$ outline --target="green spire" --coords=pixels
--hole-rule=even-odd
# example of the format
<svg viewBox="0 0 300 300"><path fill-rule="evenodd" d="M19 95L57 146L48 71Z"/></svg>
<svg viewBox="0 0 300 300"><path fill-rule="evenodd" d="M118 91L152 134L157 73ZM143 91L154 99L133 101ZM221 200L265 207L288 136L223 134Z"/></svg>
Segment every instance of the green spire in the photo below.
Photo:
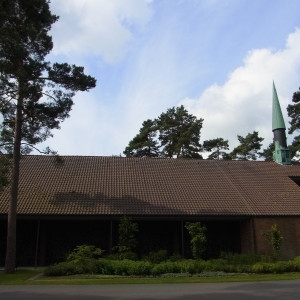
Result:
<svg viewBox="0 0 300 300"><path fill-rule="evenodd" d="M275 86L274 81L273 83L273 97L272 120L272 129L274 136L274 141L275 149L273 153L273 160L278 163L284 165L290 165L291 163L291 153L287 146L286 139L286 135L285 131L286 129L280 105Z"/></svg>
<svg viewBox="0 0 300 300"><path fill-rule="evenodd" d="M286 129L285 124L282 113L278 97L274 82L273 80L273 98L272 117L272 131L274 131L276 129L281 129L279 128Z"/></svg>

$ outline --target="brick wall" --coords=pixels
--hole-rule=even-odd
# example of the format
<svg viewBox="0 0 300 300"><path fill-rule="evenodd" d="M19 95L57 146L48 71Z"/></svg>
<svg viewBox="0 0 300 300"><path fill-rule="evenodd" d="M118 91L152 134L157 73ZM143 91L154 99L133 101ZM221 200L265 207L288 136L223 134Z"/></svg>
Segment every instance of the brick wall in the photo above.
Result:
<svg viewBox="0 0 300 300"><path fill-rule="evenodd" d="M262 232L270 230L270 229L273 224L277 224L277 226L283 237L281 252L281 257L284 259L290 259L296 256L300 255L300 217L258 217L247 221L242 224L241 229L241 247L242 253L253 252L260 253L264 253L268 254L272 252L272 249L269 244L265 237L263 237Z"/></svg>

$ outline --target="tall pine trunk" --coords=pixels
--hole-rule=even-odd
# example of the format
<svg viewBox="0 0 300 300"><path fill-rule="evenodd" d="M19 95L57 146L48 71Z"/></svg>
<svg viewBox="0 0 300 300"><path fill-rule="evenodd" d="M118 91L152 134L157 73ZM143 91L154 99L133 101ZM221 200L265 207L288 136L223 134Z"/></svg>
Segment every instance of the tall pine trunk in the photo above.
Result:
<svg viewBox="0 0 300 300"><path fill-rule="evenodd" d="M21 145L22 123L22 116L23 100L20 83L18 89L18 96L16 116L15 123L14 144L13 153L13 165L11 183L11 193L8 214L7 239L6 255L5 266L5 273L14 273L16 265L16 233L17 211L18 190L19 180L19 169L20 159Z"/></svg>

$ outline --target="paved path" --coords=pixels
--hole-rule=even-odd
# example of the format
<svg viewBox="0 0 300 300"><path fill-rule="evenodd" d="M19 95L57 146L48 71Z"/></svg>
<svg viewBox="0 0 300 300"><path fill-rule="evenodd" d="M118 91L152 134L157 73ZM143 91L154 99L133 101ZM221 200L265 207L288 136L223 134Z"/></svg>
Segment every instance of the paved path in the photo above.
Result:
<svg viewBox="0 0 300 300"><path fill-rule="evenodd" d="M71 299L75 300L84 299L115 300L126 300L130 299L135 300L156 300L160 299L165 300L207 300L228 300L240 300L261 299L284 300L300 300L300 280L293 280L289 281L263 282L235 283L204 283L182 284L156 284L108 285L81 285L73 286L69 285L49 286L0 286L0 300L9 300L28 299L32 300L41 299L62 299L66 300Z"/></svg>

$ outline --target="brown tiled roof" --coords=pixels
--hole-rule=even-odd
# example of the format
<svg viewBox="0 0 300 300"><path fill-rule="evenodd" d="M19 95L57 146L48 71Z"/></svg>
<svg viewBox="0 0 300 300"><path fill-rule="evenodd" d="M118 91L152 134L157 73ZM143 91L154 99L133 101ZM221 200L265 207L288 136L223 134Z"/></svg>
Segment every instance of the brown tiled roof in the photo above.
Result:
<svg viewBox="0 0 300 300"><path fill-rule="evenodd" d="M54 158L45 156L25 156L21 161L21 166L18 207L18 213L25 215L131 215L185 216L202 216L281 215L300 215L300 188L289 176L300 176L300 165L282 166L272 162L232 161L199 160L185 159L159 159L108 157L65 156L63 165L55 164ZM0 196L0 214L7 213L9 190L7 189Z"/></svg>

